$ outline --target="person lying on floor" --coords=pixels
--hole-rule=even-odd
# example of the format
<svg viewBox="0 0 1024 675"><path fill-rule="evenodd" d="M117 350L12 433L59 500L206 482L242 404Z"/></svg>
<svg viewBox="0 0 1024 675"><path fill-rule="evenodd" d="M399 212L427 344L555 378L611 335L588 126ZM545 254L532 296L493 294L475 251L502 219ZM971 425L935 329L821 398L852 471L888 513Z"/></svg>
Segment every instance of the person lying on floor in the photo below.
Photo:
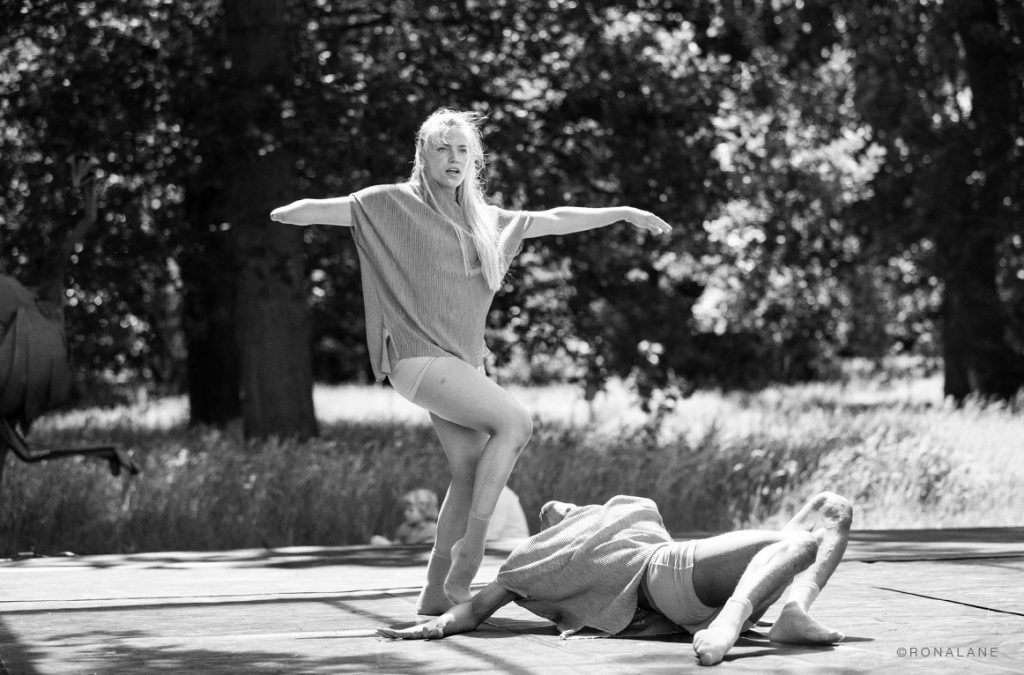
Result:
<svg viewBox="0 0 1024 675"><path fill-rule="evenodd" d="M603 505L578 506L556 501L546 503L540 513L542 530L515 548L500 569L496 579L470 598L429 621L407 628L377 628L379 635L399 639L435 639L473 630L505 604L514 601L534 613L553 622L565 636L587 627L615 635L657 614L692 633L694 652L702 665L719 664L740 636L790 587L783 608L768 633L771 641L807 645L827 645L842 641L843 635L816 622L808 610L839 564L847 544L852 517L851 502L828 491L814 496L781 530L741 530L707 538L675 542L667 532L655 502L642 497L616 496Z"/></svg>

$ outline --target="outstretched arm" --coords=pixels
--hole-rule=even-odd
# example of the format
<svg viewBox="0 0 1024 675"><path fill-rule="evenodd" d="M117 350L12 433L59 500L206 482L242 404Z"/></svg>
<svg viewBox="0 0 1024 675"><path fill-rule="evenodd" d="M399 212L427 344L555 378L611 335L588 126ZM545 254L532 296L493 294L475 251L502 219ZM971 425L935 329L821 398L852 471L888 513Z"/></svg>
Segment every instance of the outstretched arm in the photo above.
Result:
<svg viewBox="0 0 1024 675"><path fill-rule="evenodd" d="M318 224L349 227L353 225L351 210L351 196L322 199L302 199L273 210L270 215L271 220L289 224L304 226Z"/></svg>
<svg viewBox="0 0 1024 675"><path fill-rule="evenodd" d="M671 227L663 220L652 213L628 206L596 208L576 207L563 206L543 211L529 213L534 220L524 237L529 238L550 235L564 235L599 228L621 221L625 221L639 228L659 234L670 231Z"/></svg>
<svg viewBox="0 0 1024 675"><path fill-rule="evenodd" d="M383 636L398 639L438 639L458 633L472 631L501 607L513 600L516 596L493 581L474 596L471 600L456 605L443 614L427 622L403 629L377 628L377 633Z"/></svg>

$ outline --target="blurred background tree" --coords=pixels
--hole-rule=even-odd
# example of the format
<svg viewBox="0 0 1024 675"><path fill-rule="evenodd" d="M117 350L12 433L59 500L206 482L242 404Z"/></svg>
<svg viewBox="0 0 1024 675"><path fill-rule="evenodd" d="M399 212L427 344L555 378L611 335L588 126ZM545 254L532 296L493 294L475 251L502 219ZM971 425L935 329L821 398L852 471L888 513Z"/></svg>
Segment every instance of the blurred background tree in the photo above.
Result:
<svg viewBox="0 0 1024 675"><path fill-rule="evenodd" d="M971 393L1006 398L1015 394L1024 380L1024 344L1021 339L1021 287L1024 277L1020 262L1024 190L1024 6L1012 0L942 3L921 0L896 7L879 7L853 2L833 4L841 41L854 51L856 104L872 130L873 140L885 149L885 161L873 180L875 197L863 203L857 218L868 225L869 235L892 254L919 265L929 285L941 287L941 338L946 394L960 401Z"/></svg>
<svg viewBox="0 0 1024 675"><path fill-rule="evenodd" d="M408 176L417 124L437 106L475 109L488 115L489 187L497 202L511 208L627 203L656 211L676 227L670 238L648 239L626 227L528 242L492 312L490 340L500 374L526 382L573 381L593 396L610 376L628 378L643 395L702 386L744 387L831 376L840 358L905 353L943 357L948 395L1010 396L1023 384L1024 254L1021 209L1024 104L1023 10L1013 1L940 3L925 0L887 4L815 0L575 3L549 0L412 2L262 0L254 4L211 0L8 2L0 12L0 116L0 270L20 277L45 258L67 211L58 165L74 150L98 155L107 184L96 229L73 256L69 282L69 331L84 390L95 396L100 383L129 382L156 391L188 391L193 422L223 424L242 416L249 435L313 435L311 381L368 381L357 257L348 231L275 227L265 216L271 207L295 198L336 195Z"/></svg>

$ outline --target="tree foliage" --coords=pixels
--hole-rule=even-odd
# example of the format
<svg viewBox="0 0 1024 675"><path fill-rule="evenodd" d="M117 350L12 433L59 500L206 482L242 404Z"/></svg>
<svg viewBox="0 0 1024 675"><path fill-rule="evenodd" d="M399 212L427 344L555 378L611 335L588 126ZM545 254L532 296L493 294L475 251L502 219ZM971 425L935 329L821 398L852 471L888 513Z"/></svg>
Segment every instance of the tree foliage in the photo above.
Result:
<svg viewBox="0 0 1024 675"><path fill-rule="evenodd" d="M238 25L220 0L7 3L0 17L0 113L6 130L0 140L0 267L28 279L74 211L61 171L64 155L85 149L101 157L106 183L98 228L75 254L68 283L70 336L83 371L189 389L194 421L222 423L242 413L246 353L258 353L269 300L244 279L284 273L297 311L287 323L311 321L297 359L311 357L317 377L336 381L368 379L356 252L348 232L324 228L273 234L260 212L273 200L336 195L407 177L418 122L440 105L485 112L489 189L502 206L520 208L626 203L653 210L676 226L670 238L650 239L623 227L527 243L492 311L490 339L500 371L526 380L571 379L595 392L612 375L631 378L644 394L671 385L750 386L776 380L821 377L841 355L880 357L901 349L946 355L948 393L1011 394L1024 378L1019 364L1024 245L1021 223L1022 10L1011 1L868 3L815 0L574 2L542 0L369 3L362 0L271 3L283 28L273 77L243 83L237 76L244 59L274 58L268 50L239 51ZM305 269L295 270L294 242L305 241ZM287 254L276 263L265 255L278 247Z"/></svg>

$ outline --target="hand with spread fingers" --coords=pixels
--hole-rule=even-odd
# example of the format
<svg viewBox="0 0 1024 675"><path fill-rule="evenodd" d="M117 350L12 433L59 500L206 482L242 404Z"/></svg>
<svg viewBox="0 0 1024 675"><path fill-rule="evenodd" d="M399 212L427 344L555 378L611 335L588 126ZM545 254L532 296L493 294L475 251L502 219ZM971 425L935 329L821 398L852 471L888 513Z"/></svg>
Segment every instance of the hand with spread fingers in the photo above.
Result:
<svg viewBox="0 0 1024 675"><path fill-rule="evenodd" d="M387 627L377 627L376 632L381 636L396 639L422 639L426 640L433 639L440 639L445 637L444 628L447 622L443 621L444 615L421 624L399 629Z"/></svg>

